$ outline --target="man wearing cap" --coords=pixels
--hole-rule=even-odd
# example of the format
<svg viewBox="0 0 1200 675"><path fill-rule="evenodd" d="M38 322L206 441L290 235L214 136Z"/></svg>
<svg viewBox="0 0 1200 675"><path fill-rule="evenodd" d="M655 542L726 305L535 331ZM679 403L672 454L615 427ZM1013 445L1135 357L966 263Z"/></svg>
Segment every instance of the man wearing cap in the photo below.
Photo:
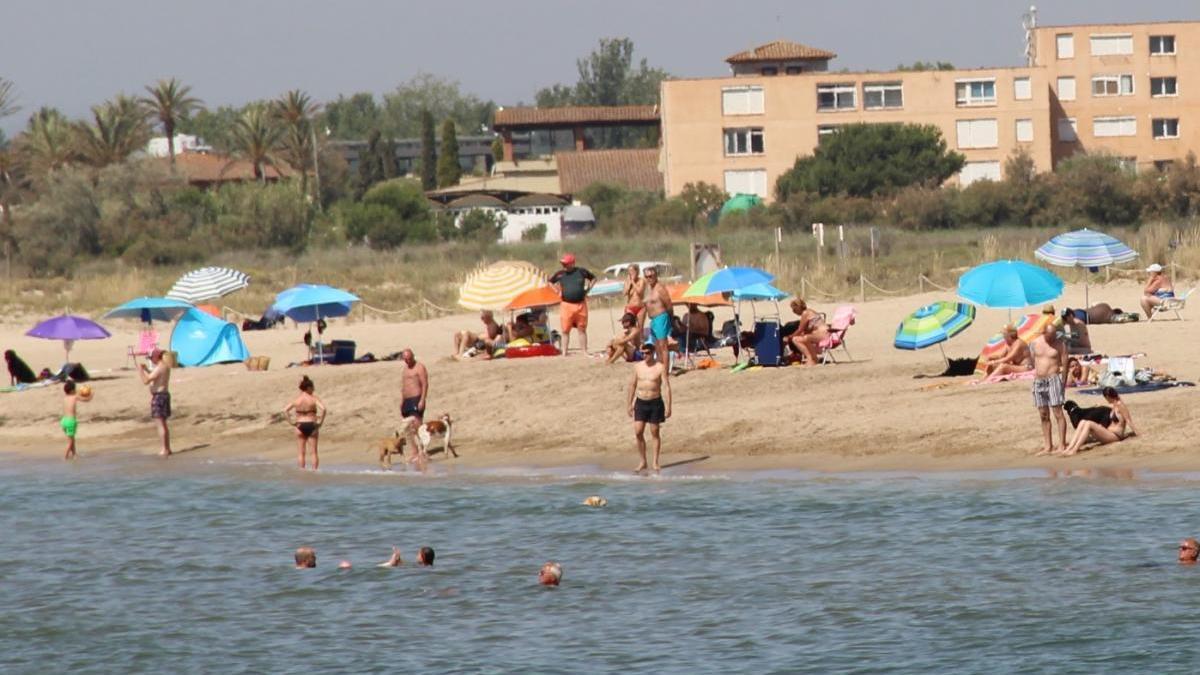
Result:
<svg viewBox="0 0 1200 675"><path fill-rule="evenodd" d="M1162 265L1156 263L1149 266L1146 270L1150 276L1143 290L1143 296L1141 300L1141 306L1147 318L1151 316L1155 307L1162 304L1165 299L1174 298L1173 286L1170 279L1163 273L1164 269Z"/></svg>
<svg viewBox="0 0 1200 675"><path fill-rule="evenodd" d="M162 448L159 454L164 457L171 456L169 429L167 425L167 421L171 415L171 399L169 391L169 383L171 367L163 358L164 354L162 349L156 348L148 355L153 368L137 362L137 355L134 356L137 371L142 381L149 389L151 395L150 410L151 418L157 422Z"/></svg>
<svg viewBox="0 0 1200 675"><path fill-rule="evenodd" d="M594 275L585 268L577 267L575 256L570 253L565 253L560 260L563 267L548 280L557 288L561 297L560 312L563 339L562 353L565 357L569 350L570 337L572 328L578 329L580 334L580 344L583 354L587 355L587 326L588 320L587 295L596 281Z"/></svg>
<svg viewBox="0 0 1200 675"><path fill-rule="evenodd" d="M672 415L672 399L668 371L658 359L655 344L649 340L643 347L644 360L636 364L628 388L628 415L633 418L636 442L641 461L634 473L639 473L647 469L645 430L648 426L654 443L653 471L659 472L661 447L660 426Z"/></svg>

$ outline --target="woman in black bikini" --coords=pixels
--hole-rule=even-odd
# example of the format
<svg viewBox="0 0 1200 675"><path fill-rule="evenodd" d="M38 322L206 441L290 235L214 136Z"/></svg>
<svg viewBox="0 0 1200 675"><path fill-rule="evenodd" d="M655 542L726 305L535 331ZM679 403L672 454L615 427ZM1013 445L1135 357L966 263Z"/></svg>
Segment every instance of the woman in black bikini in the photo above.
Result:
<svg viewBox="0 0 1200 675"><path fill-rule="evenodd" d="M299 456L299 467L303 469L306 465L306 451L310 440L312 451L313 463L312 468L316 471L319 467L318 442L319 430L324 421L327 411L326 405L314 394L314 382L305 375L299 385L300 395L285 407L284 414L289 423L296 428Z"/></svg>
<svg viewBox="0 0 1200 675"><path fill-rule="evenodd" d="M1102 391L1102 395L1111 408L1110 418L1108 424L1101 424L1088 420L1081 420L1075 431L1074 439L1065 449L1056 453L1065 456L1076 455L1089 440L1094 440L1100 445L1119 442L1136 435L1137 431L1128 408L1113 387L1105 387Z"/></svg>

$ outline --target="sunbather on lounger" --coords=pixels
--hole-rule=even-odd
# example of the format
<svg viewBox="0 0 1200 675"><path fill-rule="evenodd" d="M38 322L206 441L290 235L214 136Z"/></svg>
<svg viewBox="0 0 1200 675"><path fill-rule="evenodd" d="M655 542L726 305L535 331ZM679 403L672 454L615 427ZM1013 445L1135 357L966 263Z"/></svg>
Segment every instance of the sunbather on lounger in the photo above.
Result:
<svg viewBox="0 0 1200 675"><path fill-rule="evenodd" d="M794 351L803 355L805 359L806 365L816 366L820 343L829 335L829 328L820 314L808 307L804 299L796 298L790 304L791 309L799 317L799 325L788 339L788 343Z"/></svg>
<svg viewBox="0 0 1200 675"><path fill-rule="evenodd" d="M1019 338L1017 328L1010 323L1004 327L1004 340L1007 346L1002 354L987 361L985 371L989 375L1003 375L1023 373L1032 369L1033 365L1030 351L1028 345Z"/></svg>
<svg viewBox="0 0 1200 675"><path fill-rule="evenodd" d="M1144 313L1148 317L1153 313L1153 309L1166 299L1174 297L1173 285L1170 279L1164 273L1164 269L1162 265L1156 263L1149 266L1146 271L1150 275L1144 288L1141 304Z"/></svg>

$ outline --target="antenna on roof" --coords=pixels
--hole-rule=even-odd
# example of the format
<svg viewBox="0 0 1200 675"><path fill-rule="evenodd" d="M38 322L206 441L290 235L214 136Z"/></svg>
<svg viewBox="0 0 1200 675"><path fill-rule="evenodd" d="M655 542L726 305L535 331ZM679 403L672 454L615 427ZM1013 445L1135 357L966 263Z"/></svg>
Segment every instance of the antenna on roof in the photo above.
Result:
<svg viewBox="0 0 1200 675"><path fill-rule="evenodd" d="M1031 5L1028 11L1022 15L1022 24L1025 34L1025 43L1024 54L1028 66L1034 66L1036 59L1036 43L1034 37L1034 31L1037 26L1037 9L1035 5Z"/></svg>

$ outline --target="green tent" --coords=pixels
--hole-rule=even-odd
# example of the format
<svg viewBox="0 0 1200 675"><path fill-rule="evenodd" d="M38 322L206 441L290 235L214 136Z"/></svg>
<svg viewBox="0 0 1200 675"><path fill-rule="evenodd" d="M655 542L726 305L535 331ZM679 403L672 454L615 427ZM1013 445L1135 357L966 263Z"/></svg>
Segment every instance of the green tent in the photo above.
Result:
<svg viewBox="0 0 1200 675"><path fill-rule="evenodd" d="M723 204L720 210L720 217L723 217L731 213L742 212L763 204L763 200L756 195L740 193L733 196Z"/></svg>

